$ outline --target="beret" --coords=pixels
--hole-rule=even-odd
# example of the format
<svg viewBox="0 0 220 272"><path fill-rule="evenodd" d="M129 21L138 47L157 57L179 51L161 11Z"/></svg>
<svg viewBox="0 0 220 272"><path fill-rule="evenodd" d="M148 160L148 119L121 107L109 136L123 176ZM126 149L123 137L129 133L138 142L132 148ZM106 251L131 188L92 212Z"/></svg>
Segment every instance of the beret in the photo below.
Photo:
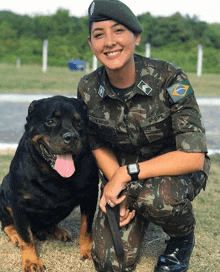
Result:
<svg viewBox="0 0 220 272"><path fill-rule="evenodd" d="M137 18L134 14L130 9L130 8L120 1L118 0L94 0L90 5L88 11L89 21L89 25L90 29L91 27L92 22L96 22L108 20L113 20L123 25L127 28L134 33L141 33L143 30Z"/></svg>

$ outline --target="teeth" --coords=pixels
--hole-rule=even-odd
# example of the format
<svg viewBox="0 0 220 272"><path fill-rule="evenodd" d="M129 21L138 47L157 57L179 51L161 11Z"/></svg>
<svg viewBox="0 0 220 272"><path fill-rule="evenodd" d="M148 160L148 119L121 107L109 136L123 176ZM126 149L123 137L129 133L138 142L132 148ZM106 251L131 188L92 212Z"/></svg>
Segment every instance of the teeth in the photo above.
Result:
<svg viewBox="0 0 220 272"><path fill-rule="evenodd" d="M40 145L41 150L43 155L44 155L46 160L51 160L48 158L53 158L51 159L56 160L57 159L57 155L53 154L42 145Z"/></svg>
<svg viewBox="0 0 220 272"><path fill-rule="evenodd" d="M57 159L57 155L51 154L52 155L52 159L55 160Z"/></svg>
<svg viewBox="0 0 220 272"><path fill-rule="evenodd" d="M117 52L112 52L106 54L109 56L113 56L119 53L119 51L115 51Z"/></svg>

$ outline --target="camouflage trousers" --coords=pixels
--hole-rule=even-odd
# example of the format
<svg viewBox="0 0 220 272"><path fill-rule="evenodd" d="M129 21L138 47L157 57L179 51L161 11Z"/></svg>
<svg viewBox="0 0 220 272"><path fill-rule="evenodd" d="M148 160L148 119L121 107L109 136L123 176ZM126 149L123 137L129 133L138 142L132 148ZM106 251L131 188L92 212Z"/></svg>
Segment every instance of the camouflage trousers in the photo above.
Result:
<svg viewBox="0 0 220 272"><path fill-rule="evenodd" d="M207 176L201 171L190 174L180 176L160 177L152 178L142 181L136 181L128 184L127 189L129 204L129 209L136 209L136 214L133 220L127 225L120 229L125 252L124 262L122 263L118 260L115 254L111 233L106 214L99 210L94 226L93 235L93 244L92 255L96 271L103 272L111 272L134 271L136 266L143 238L149 222L151 222L162 227L165 232L170 236L179 237L187 234L194 230L195 220L192 209L192 201L202 188L205 189Z"/></svg>

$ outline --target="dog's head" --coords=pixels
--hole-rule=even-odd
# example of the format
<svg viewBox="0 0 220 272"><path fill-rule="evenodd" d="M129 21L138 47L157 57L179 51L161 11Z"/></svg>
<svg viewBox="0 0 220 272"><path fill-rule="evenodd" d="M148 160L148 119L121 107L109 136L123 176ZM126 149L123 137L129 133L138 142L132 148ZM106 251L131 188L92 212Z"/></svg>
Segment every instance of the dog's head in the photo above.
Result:
<svg viewBox="0 0 220 272"><path fill-rule="evenodd" d="M86 139L86 125L88 118L88 113L85 104L80 100L73 98L69 98L62 96L57 96L53 97L34 101L30 104L28 111L27 121L25 126L25 130L28 134L28 138L31 139L31 143L44 159L63 177L69 177L75 172L74 160L81 152Z"/></svg>

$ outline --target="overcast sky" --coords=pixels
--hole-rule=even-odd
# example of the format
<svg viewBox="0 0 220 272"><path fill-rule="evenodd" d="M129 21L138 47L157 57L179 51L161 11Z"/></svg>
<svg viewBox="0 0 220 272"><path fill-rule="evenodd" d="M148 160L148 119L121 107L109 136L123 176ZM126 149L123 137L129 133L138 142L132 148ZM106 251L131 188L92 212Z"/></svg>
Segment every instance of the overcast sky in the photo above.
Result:
<svg viewBox="0 0 220 272"><path fill-rule="evenodd" d="M155 0L151 1L141 0L120 0L125 3L131 8L135 15L139 15L146 12L150 12L154 16L168 16L174 14L175 12L179 12L183 15L189 14L191 17L195 15L199 18L200 21L205 21L208 23L220 23L220 13L219 0L210 0L206 1L198 0L186 0L182 1L174 0ZM30 16L43 15L50 15L55 13L60 8L67 9L70 11L70 15L79 17L87 15L88 7L92 0L39 0L35 1L31 0L0 0L0 11L7 10L23 15L25 14Z"/></svg>

